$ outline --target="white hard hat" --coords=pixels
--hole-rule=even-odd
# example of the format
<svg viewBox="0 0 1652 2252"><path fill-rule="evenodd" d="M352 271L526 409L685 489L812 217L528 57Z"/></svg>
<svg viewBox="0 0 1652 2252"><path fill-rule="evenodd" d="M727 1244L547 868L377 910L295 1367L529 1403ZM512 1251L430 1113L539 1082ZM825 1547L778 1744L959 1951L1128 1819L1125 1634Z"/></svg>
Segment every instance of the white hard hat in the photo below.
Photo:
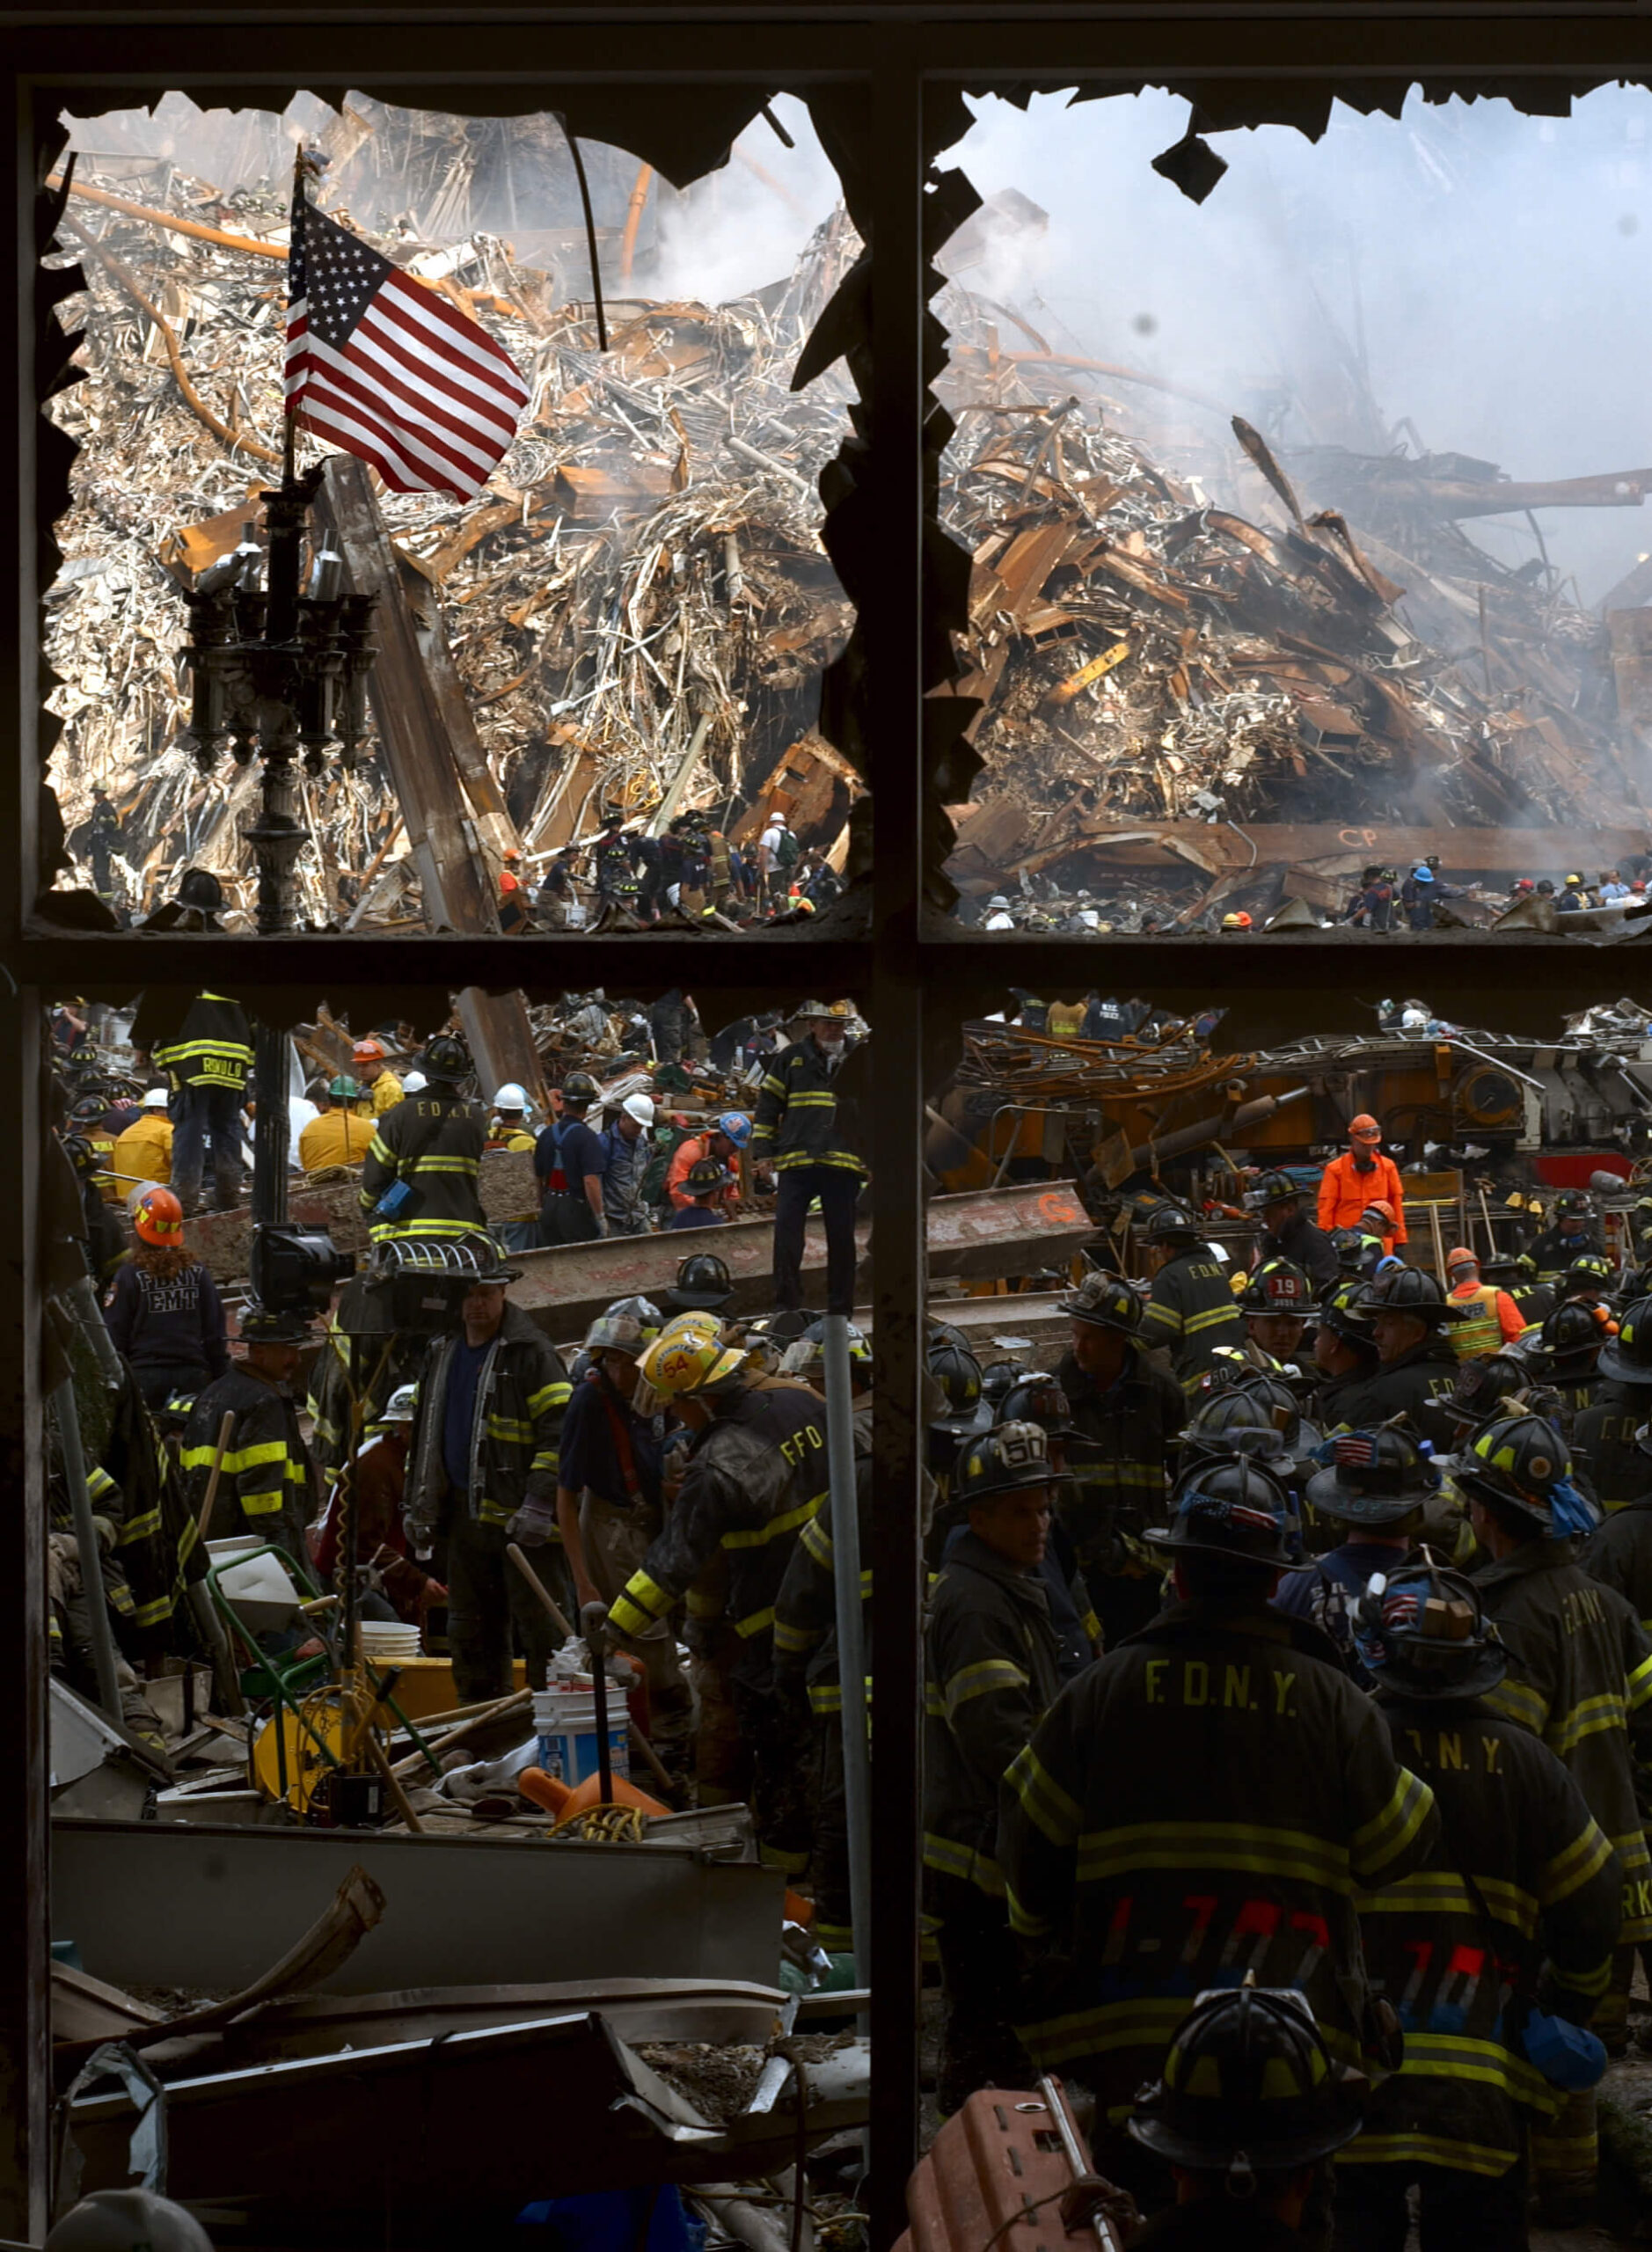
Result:
<svg viewBox="0 0 1652 2252"><path fill-rule="evenodd" d="M524 1088L517 1083L505 1083L496 1090L493 1098L494 1107L500 1110L525 1111L530 1106L530 1100Z"/></svg>
<svg viewBox="0 0 1652 2252"><path fill-rule="evenodd" d="M391 1395L382 1413L381 1420L387 1422L410 1422L414 1419L417 1410L417 1384L408 1383L397 1387Z"/></svg>
<svg viewBox="0 0 1652 2252"><path fill-rule="evenodd" d="M47 2240L48 2252L214 2252L210 2239L198 2220L181 2205L143 2189L97 2190L80 2201L55 2225Z"/></svg>
<svg viewBox="0 0 1652 2252"><path fill-rule="evenodd" d="M407 1073L402 1081L404 1093L413 1093L424 1090L428 1084L425 1074L415 1068Z"/></svg>
<svg viewBox="0 0 1652 2252"><path fill-rule="evenodd" d="M651 1097L637 1092L626 1097L622 1107L625 1112L646 1129L653 1126L656 1116L655 1106Z"/></svg>
<svg viewBox="0 0 1652 2252"><path fill-rule="evenodd" d="M142 1099L142 1107L146 1109L164 1110L169 1107L169 1093L164 1088L156 1087L147 1090Z"/></svg>

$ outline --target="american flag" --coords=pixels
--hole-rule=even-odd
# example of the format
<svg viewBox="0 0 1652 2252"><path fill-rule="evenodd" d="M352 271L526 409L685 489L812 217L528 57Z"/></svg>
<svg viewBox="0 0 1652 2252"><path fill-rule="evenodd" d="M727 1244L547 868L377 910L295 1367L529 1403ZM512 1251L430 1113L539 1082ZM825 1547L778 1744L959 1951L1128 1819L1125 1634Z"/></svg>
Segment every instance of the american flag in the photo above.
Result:
<svg viewBox="0 0 1652 2252"><path fill-rule="evenodd" d="M285 379L287 410L300 427L370 462L395 492L442 491L464 500L474 496L512 442L529 388L508 355L450 301L401 272L362 239L335 223L297 187L293 201Z"/></svg>
<svg viewBox="0 0 1652 2252"><path fill-rule="evenodd" d="M1334 1461L1337 1467L1372 1467L1376 1461L1376 1444L1373 1437L1367 1433L1355 1433L1338 1437L1334 1443Z"/></svg>

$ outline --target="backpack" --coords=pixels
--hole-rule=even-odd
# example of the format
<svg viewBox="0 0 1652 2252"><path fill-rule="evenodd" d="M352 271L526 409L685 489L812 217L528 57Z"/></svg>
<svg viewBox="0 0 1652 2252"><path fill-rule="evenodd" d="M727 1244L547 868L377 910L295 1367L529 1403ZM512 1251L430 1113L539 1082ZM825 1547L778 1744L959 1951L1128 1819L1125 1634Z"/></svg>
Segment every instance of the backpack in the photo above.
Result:
<svg viewBox="0 0 1652 2252"><path fill-rule="evenodd" d="M801 848L796 835L788 828L781 831L774 849L774 857L777 866L783 870L789 869L795 865L800 856Z"/></svg>
<svg viewBox="0 0 1652 2252"><path fill-rule="evenodd" d="M643 1174L640 1192L640 1201L644 1206L654 1207L664 1204L667 1196L666 1181L672 1159L683 1142L698 1137L699 1129L673 1124L652 1130L653 1152Z"/></svg>

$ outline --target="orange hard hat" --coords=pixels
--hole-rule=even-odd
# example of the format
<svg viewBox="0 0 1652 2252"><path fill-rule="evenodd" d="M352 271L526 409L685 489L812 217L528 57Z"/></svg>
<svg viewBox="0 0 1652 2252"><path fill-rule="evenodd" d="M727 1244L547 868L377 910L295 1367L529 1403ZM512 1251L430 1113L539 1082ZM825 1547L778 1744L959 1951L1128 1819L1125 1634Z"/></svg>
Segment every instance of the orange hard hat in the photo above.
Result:
<svg viewBox="0 0 1652 2252"><path fill-rule="evenodd" d="M1394 1213L1392 1204L1385 1199L1377 1198L1370 1201L1364 1208L1366 1213L1375 1213L1391 1225L1394 1223Z"/></svg>
<svg viewBox="0 0 1652 2252"><path fill-rule="evenodd" d="M1448 1250L1445 1263L1448 1269L1466 1264L1479 1265L1479 1255L1469 1247L1459 1246Z"/></svg>
<svg viewBox="0 0 1652 2252"><path fill-rule="evenodd" d="M507 863L521 861L523 856L521 851L517 847L511 846L505 849L502 857Z"/></svg>
<svg viewBox="0 0 1652 2252"><path fill-rule="evenodd" d="M144 1242L159 1247L181 1247L183 1237L183 1213L181 1203L170 1188L157 1184L138 1199L133 1213L136 1234Z"/></svg>
<svg viewBox="0 0 1652 2252"><path fill-rule="evenodd" d="M383 1044L375 1038L368 1037L355 1042L353 1050L353 1060L359 1062L383 1060L386 1053Z"/></svg>
<svg viewBox="0 0 1652 2252"><path fill-rule="evenodd" d="M1365 1140L1380 1140L1381 1130L1376 1119L1369 1114L1359 1114L1350 1121L1348 1130L1349 1137Z"/></svg>

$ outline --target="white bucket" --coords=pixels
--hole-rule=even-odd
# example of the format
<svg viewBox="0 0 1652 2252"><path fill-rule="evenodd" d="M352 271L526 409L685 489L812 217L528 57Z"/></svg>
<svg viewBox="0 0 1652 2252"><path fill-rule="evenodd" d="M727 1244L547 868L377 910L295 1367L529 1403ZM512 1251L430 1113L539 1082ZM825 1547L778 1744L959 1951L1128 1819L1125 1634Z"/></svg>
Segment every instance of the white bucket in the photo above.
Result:
<svg viewBox="0 0 1652 2252"><path fill-rule="evenodd" d="M394 1663L418 1657L420 1654L420 1629L417 1626L398 1621L362 1620L360 1624L363 1656L382 1663Z"/></svg>
<svg viewBox="0 0 1652 2252"><path fill-rule="evenodd" d="M535 1691L533 1708L539 1764L550 1776L573 1786L598 1773L598 1739L594 1692ZM610 1690L608 1715L611 1773L629 1778L628 1715L622 1693L615 1686Z"/></svg>

